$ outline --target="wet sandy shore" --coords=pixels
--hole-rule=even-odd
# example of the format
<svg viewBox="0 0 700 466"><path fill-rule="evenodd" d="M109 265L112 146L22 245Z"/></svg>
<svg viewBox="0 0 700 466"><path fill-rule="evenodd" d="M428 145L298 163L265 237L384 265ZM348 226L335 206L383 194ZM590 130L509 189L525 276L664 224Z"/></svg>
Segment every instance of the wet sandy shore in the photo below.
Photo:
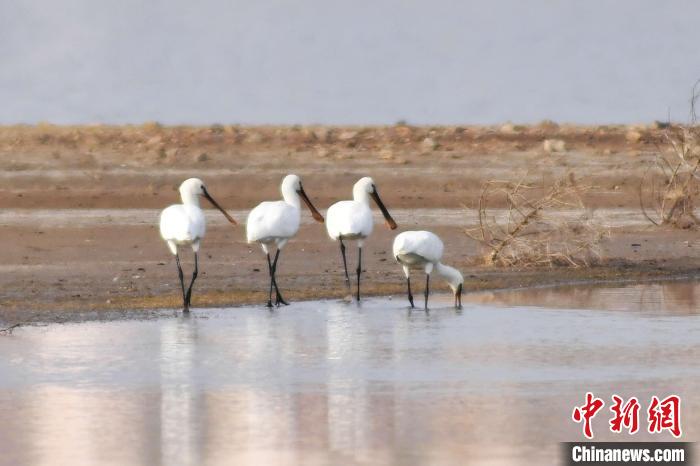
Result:
<svg viewBox="0 0 700 466"><path fill-rule="evenodd" d="M184 177L202 176L215 196L243 223L247 210L261 201L278 198L278 181L291 170L301 175L308 193L320 209L348 196L357 177L373 175L388 208L396 215L400 229L431 229L441 236L447 246L445 261L463 270L468 290L532 286L591 280L641 280L695 275L700 261L696 231L648 227L638 213L638 187L647 162L653 158L663 134L652 127L563 127L548 123L534 127L364 128L163 128L156 125L137 127L0 127L0 244L8 245L0 253L0 321L72 320L88 313L125 312L178 306L176 268L156 229L158 210L178 201L176 187ZM572 173L582 182L596 187L585 199L597 220L611 228L612 235L604 241L600 260L594 268L506 270L479 266L484 251L462 231L474 223L474 209L484 180L509 179L529 173L532 180ZM245 244L243 227L225 226L212 211L193 300L194 307L264 303L267 277L265 260L257 247ZM307 215L298 236L285 249L278 271L280 284L289 299L336 298L344 295L338 246L328 239L322 225L308 223ZM393 233L378 225L366 248L364 290L367 295L403 294L403 274L389 255ZM565 140L565 153L543 152L542 140L549 138Z"/></svg>
<svg viewBox="0 0 700 466"><path fill-rule="evenodd" d="M179 305L179 286L174 262L156 229L157 211L82 210L49 215L8 215L0 231L3 242L14 246L3 251L4 262L0 267L0 319L6 323L81 319L84 313L174 307ZM664 232L631 226L617 228L615 235L605 241L603 249L604 264L589 268L557 268L510 270L476 265L483 253L475 242L464 235L463 228L470 223L468 214L457 211L423 211L414 216L411 211L396 209L396 217L404 229L429 227L443 238L447 246L445 262L460 267L464 274L466 291L561 284L584 281L630 281L694 276L700 257L698 240L694 232L670 230ZM201 255L200 277L196 283L193 307L265 303L268 280L265 258L258 247L245 242L243 228L224 225L212 211L213 219ZM280 261L277 280L290 300L343 297L345 293L338 245L328 238L322 225L304 222L298 236L285 249ZM366 295L404 295L403 273L391 256L391 244L394 233L377 224L377 229L365 249L363 290ZM183 255L186 272L191 266L191 257L187 253ZM447 291L444 283L436 281L433 288ZM350 258L352 269L356 253L351 249Z"/></svg>

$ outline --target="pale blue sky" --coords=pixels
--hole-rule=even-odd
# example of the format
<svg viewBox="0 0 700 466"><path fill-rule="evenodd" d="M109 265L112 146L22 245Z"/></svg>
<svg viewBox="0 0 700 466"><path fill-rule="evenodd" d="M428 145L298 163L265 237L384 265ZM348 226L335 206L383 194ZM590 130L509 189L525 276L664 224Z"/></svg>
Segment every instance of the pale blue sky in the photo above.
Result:
<svg viewBox="0 0 700 466"><path fill-rule="evenodd" d="M597 1L455 1L211 0L202 1L182 0L7 0L0 2L0 122L121 123L155 120L167 123L280 123L391 124L401 119L422 124L532 122L544 119L582 123L641 122L666 118L669 107L675 119L685 120L690 87L700 75L697 34L700 2L635 0Z"/></svg>

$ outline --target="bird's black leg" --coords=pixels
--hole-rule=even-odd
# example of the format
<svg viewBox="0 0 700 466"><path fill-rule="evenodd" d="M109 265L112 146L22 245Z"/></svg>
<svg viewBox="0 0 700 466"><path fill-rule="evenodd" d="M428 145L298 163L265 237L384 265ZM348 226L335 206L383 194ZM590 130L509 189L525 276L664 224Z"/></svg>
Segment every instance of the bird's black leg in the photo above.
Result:
<svg viewBox="0 0 700 466"><path fill-rule="evenodd" d="M280 254L280 250L278 248L274 260L272 267L272 278L276 293L276 301L275 303L278 307L280 304L289 305L283 298L279 290L278 286L276 282L276 272L277 262Z"/></svg>
<svg viewBox="0 0 700 466"><path fill-rule="evenodd" d="M193 285L198 275L198 255L195 251L194 256L194 269L191 281L187 291L185 301L186 299L186 306L188 310L191 303L191 296Z"/></svg>
<svg viewBox="0 0 700 466"><path fill-rule="evenodd" d="M362 262L362 247L358 247L358 256L357 277L357 293L356 297L358 302L360 301L360 281Z"/></svg>
<svg viewBox="0 0 700 466"><path fill-rule="evenodd" d="M410 277L407 277L408 298L411 306L411 308L415 308L414 303L411 287Z"/></svg>
<svg viewBox="0 0 700 466"><path fill-rule="evenodd" d="M176 264L178 269L178 273L182 291L183 303L183 312L189 312L189 309L186 297L186 293L185 289L183 272L181 266L179 258L179 254L176 253Z"/></svg>
<svg viewBox="0 0 700 466"><path fill-rule="evenodd" d="M350 293L350 288L351 290L349 276L347 268L346 256L345 252L346 248L341 238L340 240L340 246L343 262L345 275L346 283L348 289L348 293Z"/></svg>
<svg viewBox="0 0 700 466"><path fill-rule="evenodd" d="M426 278L425 297L425 309L426 311L428 310L428 306L429 288L430 274L426 274Z"/></svg>
<svg viewBox="0 0 700 466"><path fill-rule="evenodd" d="M271 301L273 286L273 268L269 252L268 251L267 256L268 268L270 277L269 298L267 303L267 307L272 308L272 301Z"/></svg>

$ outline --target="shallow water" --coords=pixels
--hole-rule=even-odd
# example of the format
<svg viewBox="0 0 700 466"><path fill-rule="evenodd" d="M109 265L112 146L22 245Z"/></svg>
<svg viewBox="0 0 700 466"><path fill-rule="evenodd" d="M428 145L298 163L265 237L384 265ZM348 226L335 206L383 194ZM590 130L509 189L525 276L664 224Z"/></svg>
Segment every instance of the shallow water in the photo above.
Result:
<svg viewBox="0 0 700 466"><path fill-rule="evenodd" d="M332 301L298 303L270 312L260 307L196 311L188 318L177 316L141 321L110 321L20 328L0 339L0 464L396 464L464 464L555 464L560 441L582 440L580 426L569 420L573 406L581 404L587 390L608 401L611 393L639 397L644 407L650 396L682 395L684 439L692 442L700 437L700 364L698 299L700 288L688 282L631 286L626 288L590 287L549 289L469 295L462 313L451 309L449 296L432 296L432 312L408 311L403 297L367 300L360 306ZM606 412L594 421L597 440L630 439L608 433ZM670 440L668 434L653 436L639 432L633 439Z"/></svg>

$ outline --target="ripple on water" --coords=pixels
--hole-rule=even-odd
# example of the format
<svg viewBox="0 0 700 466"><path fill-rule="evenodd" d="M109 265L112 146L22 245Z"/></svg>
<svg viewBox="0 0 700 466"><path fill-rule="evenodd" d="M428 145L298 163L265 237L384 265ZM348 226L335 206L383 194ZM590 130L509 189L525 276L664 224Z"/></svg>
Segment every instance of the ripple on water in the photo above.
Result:
<svg viewBox="0 0 700 466"><path fill-rule="evenodd" d="M690 283L663 283L614 288L601 286L470 294L462 312L450 308L450 296L434 296L432 312L408 311L403 298L366 300L360 306L331 301L297 303L271 312L259 307L196 311L191 318L173 317L18 328L11 337L0 338L0 447L2 464L22 464L48 458L73 464L182 462L297 462L300 458L315 462L457 462L465 457L549 463L558 453L557 441L581 438L578 426L569 421L570 411L588 389L605 398L614 392L643 399L673 391L683 396L686 441L698 438L700 378L698 288ZM600 440L613 440L600 426Z"/></svg>

